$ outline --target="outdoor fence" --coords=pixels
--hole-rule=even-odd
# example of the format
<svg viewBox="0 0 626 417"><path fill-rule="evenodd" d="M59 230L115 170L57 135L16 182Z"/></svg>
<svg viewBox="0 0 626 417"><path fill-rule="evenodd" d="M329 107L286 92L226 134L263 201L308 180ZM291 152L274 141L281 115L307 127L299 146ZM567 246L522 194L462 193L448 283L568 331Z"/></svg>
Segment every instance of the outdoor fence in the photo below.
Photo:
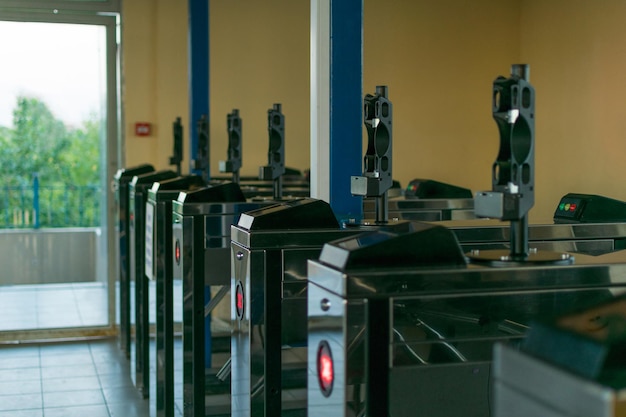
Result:
<svg viewBox="0 0 626 417"><path fill-rule="evenodd" d="M93 227L100 226L100 214L102 194L102 187L98 185L90 185L78 186L70 184L42 184L39 178L35 177L32 184L27 186L3 186L0 190L2 194L0 201L0 228L36 228L85 227Z"/></svg>

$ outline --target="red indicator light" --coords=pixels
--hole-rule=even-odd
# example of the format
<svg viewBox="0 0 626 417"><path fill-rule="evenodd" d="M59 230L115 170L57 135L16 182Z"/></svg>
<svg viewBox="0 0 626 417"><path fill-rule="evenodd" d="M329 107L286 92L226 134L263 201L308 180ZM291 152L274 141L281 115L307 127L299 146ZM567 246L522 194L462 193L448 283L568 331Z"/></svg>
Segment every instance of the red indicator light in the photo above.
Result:
<svg viewBox="0 0 626 417"><path fill-rule="evenodd" d="M238 281L236 287L235 296L235 300L236 314L238 319L242 320L244 316L244 296L243 285L241 281Z"/></svg>
<svg viewBox="0 0 626 417"><path fill-rule="evenodd" d="M570 211L572 211L572 212L576 210L577 205L573 203L571 203L570 206Z"/></svg>
<svg viewBox="0 0 626 417"><path fill-rule="evenodd" d="M175 260L177 265L181 264L180 263L181 253L180 244L179 240L176 240L175 247Z"/></svg>
<svg viewBox="0 0 626 417"><path fill-rule="evenodd" d="M240 310L244 309L243 308L243 295L241 292L237 292L237 308Z"/></svg>
<svg viewBox="0 0 626 417"><path fill-rule="evenodd" d="M331 358L327 355L320 355L320 379L323 386L327 387L331 385L333 381L333 369L332 362Z"/></svg>
<svg viewBox="0 0 626 417"><path fill-rule="evenodd" d="M333 360L329 344L325 341L321 341L318 347L317 358L317 370L320 389L325 397L329 397L332 391L334 380L334 367Z"/></svg>

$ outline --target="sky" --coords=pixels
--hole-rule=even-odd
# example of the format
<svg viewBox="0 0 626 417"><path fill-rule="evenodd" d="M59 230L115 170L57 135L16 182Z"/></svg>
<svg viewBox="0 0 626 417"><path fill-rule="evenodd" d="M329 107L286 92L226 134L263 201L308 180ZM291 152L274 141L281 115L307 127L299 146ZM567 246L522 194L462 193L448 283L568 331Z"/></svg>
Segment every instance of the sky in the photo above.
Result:
<svg viewBox="0 0 626 417"><path fill-rule="evenodd" d="M0 55L2 59L0 66L0 126L12 127L12 114L18 94L38 98L46 103L56 117L64 121L66 125L78 127L93 112L100 113L100 104L104 103L105 81L105 28L101 26L51 23L33 23L0 21Z"/></svg>

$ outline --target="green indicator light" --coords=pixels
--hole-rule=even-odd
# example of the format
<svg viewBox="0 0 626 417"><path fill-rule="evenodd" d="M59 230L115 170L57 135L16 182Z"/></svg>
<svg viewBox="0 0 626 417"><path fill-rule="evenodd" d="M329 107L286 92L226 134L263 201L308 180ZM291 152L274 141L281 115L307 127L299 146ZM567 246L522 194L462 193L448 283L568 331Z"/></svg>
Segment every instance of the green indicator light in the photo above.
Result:
<svg viewBox="0 0 626 417"><path fill-rule="evenodd" d="M565 204L564 203L560 203L559 208L559 210L563 211L565 207Z"/></svg>

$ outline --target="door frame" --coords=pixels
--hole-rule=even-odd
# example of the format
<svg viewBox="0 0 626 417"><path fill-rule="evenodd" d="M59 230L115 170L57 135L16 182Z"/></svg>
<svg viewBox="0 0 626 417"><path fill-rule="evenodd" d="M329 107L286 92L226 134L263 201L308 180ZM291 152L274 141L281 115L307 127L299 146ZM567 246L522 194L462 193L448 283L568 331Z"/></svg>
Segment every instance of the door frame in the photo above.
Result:
<svg viewBox="0 0 626 417"><path fill-rule="evenodd" d="M58 1L0 0L0 21L78 24L104 26L106 31L106 143L103 148L105 152L103 190L106 194L106 225L102 226L107 252L106 272L108 287L108 324L104 326L51 329L41 329L6 331L0 332L0 343L30 342L48 340L63 340L113 336L117 334L116 317L116 302L117 242L115 238L116 224L116 213L114 197L108 185L118 169L122 156L122 138L120 128L121 111L120 98L120 19L119 0L87 1Z"/></svg>
<svg viewBox="0 0 626 417"><path fill-rule="evenodd" d="M36 9L46 11L55 10L81 11L92 12L112 12L119 13L121 8L120 4L122 0L0 0L0 8L10 8L22 10L34 10Z"/></svg>

